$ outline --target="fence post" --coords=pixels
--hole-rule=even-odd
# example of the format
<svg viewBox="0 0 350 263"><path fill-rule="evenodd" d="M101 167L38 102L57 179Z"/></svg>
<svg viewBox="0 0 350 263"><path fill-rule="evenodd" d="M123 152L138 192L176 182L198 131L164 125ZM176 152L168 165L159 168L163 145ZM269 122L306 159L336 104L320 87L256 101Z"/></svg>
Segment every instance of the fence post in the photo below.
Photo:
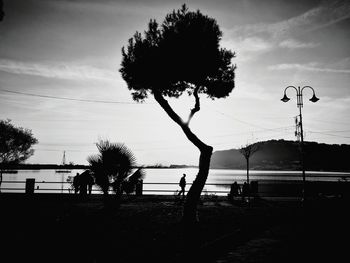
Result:
<svg viewBox="0 0 350 263"><path fill-rule="evenodd" d="M25 192L26 194L31 195L34 193L35 179L36 178L28 178L26 179Z"/></svg>
<svg viewBox="0 0 350 263"><path fill-rule="evenodd" d="M255 198L258 196L258 181L251 181L251 196Z"/></svg>
<svg viewBox="0 0 350 263"><path fill-rule="evenodd" d="M136 195L138 196L142 196L143 192L143 180L139 180L136 185Z"/></svg>

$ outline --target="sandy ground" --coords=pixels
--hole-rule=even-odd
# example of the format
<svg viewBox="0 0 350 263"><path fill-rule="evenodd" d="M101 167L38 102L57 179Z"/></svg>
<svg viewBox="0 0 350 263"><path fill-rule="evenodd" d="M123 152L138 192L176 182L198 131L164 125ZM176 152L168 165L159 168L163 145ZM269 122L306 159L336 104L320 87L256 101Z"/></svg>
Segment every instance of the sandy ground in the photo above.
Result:
<svg viewBox="0 0 350 263"><path fill-rule="evenodd" d="M349 201L336 198L324 198L306 202L302 207L300 202L290 201L275 201L257 200L249 205L238 201L232 205L225 197L205 196L199 206L199 223L193 229L185 229L181 222L182 210L182 202L173 196L134 196L124 197L120 207L106 209L101 195L94 195L83 198L74 195L50 194L36 194L30 197L20 194L4 194L0 195L1 215L1 262L216 262L348 262L342 259L347 257L349 233Z"/></svg>

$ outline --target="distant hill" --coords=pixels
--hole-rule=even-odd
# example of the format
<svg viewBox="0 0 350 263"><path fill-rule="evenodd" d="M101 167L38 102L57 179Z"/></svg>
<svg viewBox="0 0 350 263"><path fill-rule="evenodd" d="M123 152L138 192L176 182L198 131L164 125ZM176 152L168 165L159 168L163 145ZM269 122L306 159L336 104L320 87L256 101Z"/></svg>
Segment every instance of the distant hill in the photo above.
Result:
<svg viewBox="0 0 350 263"><path fill-rule="evenodd" d="M280 140L268 140L270 141L258 142L259 150L250 157L250 169L261 170L273 170L277 169L284 170L299 170L301 166L300 163L300 159L299 142ZM305 166L306 170L325 171L350 171L350 145L334 145L312 142L304 142L305 158ZM246 163L244 157L239 151L239 149L229 149L231 150L217 151L214 152L211 160L211 168L215 168L219 169L223 168L230 169L246 169Z"/></svg>

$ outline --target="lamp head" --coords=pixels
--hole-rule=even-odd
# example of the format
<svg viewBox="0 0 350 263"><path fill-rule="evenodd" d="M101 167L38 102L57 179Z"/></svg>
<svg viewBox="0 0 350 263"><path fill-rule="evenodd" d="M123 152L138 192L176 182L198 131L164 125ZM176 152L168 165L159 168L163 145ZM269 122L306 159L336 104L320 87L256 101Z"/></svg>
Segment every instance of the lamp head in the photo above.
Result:
<svg viewBox="0 0 350 263"><path fill-rule="evenodd" d="M316 97L314 93L312 97L310 100L310 101L315 103L316 102L320 99Z"/></svg>
<svg viewBox="0 0 350 263"><path fill-rule="evenodd" d="M285 93L284 96L284 97L280 100L284 102L288 102L290 100L286 95Z"/></svg>

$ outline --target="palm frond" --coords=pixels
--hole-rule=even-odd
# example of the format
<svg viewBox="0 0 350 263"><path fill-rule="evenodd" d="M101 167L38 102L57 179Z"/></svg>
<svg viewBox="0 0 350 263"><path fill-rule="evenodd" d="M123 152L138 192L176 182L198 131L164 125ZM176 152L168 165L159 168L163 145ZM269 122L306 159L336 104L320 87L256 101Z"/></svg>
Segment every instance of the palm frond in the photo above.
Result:
<svg viewBox="0 0 350 263"><path fill-rule="evenodd" d="M103 185L109 182L109 177L112 177L114 184L114 189L118 189L121 183L127 178L128 178L134 166L136 166L136 158L132 151L123 143L112 143L107 140L100 140L96 145L99 152L97 155L93 155L88 157L88 163L89 161L91 171L95 174L97 185L100 181ZM139 172L139 176L141 176L141 172ZM136 178L137 175L133 176Z"/></svg>

